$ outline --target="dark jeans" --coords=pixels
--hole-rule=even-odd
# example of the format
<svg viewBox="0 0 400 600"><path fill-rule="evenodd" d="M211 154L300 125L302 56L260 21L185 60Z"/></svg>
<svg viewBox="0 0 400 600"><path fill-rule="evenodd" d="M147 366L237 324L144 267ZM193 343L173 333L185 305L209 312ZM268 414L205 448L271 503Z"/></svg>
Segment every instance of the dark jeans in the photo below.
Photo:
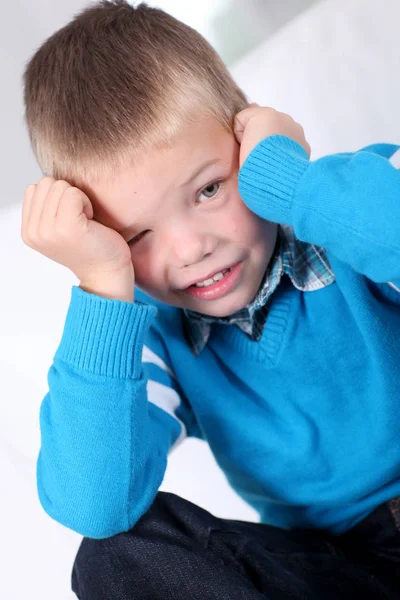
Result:
<svg viewBox="0 0 400 600"><path fill-rule="evenodd" d="M159 492L151 508L130 531L104 539L83 538L76 557L72 573L72 589L80 600L282 600L286 599L317 600L378 600L383 599L400 600L400 497L379 506L367 517L343 536L331 536L322 531L299 529L289 531L263 524L217 518L198 506L171 493Z"/></svg>

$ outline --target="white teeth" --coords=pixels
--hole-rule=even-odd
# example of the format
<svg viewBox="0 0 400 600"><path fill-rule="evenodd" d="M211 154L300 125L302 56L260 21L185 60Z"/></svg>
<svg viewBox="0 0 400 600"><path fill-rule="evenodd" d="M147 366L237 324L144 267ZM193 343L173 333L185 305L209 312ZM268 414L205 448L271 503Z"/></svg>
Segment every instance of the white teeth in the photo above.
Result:
<svg viewBox="0 0 400 600"><path fill-rule="evenodd" d="M222 279L224 275L222 274L224 273L220 272L215 275L214 275L213 279L214 281L218 281Z"/></svg>
<svg viewBox="0 0 400 600"><path fill-rule="evenodd" d="M212 278L207 279L202 282L196 283L195 286L198 287L207 287L220 280L231 270L229 269L225 269L224 271L216 273Z"/></svg>

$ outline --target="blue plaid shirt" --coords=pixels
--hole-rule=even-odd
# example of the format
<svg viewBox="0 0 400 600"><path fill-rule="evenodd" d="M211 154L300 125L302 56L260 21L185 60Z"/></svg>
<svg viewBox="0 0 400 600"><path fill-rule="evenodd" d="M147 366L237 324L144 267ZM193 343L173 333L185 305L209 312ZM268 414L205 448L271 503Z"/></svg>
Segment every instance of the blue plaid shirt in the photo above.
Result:
<svg viewBox="0 0 400 600"><path fill-rule="evenodd" d="M295 237L293 228L287 225L278 225L277 239L273 255L260 286L258 293L252 301L242 309L227 317L214 317L188 310L184 310L184 321L186 337L195 355L199 355L208 341L213 323L230 325L235 324L253 340L259 340L262 335L268 312L268 300L279 284L283 274L287 274L296 288L302 291L313 291L324 287L334 282L335 277L331 269L325 250L321 247L300 241Z"/></svg>

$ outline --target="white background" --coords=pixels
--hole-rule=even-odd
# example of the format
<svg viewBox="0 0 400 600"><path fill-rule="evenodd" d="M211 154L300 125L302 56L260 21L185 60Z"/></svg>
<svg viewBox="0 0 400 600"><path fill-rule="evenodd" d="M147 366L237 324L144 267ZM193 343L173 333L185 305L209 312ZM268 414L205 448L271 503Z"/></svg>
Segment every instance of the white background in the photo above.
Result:
<svg viewBox="0 0 400 600"><path fill-rule="evenodd" d="M84 4L76 0L66 3L44 0L32 3L15 1L0 9L2 90L0 120L1 136L0 241L1 290L0 301L0 471L2 478L0 501L0 531L1 597L10 600L70 600L74 597L69 590L69 576L80 536L56 523L45 514L37 499L35 473L40 437L38 416L41 401L47 390L47 373L61 336L72 285L77 283L71 273L24 245L20 239L20 210L24 186L41 177L29 148L22 121L21 78L22 66L36 47ZM232 72L252 100L289 112L303 125L312 148L312 159L331 152L352 150L375 141L400 142L399 32L400 6L397 0L322 0L297 17L247 54L242 60L232 66ZM256 520L256 515L229 487L204 443L188 440L172 454L162 488L180 494L222 517Z"/></svg>

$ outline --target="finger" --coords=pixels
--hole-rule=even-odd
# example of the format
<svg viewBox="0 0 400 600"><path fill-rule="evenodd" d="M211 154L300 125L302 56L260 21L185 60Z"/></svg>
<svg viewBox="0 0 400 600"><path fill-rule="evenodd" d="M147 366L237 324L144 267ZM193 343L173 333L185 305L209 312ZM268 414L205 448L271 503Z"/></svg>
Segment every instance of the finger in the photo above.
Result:
<svg viewBox="0 0 400 600"><path fill-rule="evenodd" d="M82 192L78 187L70 186L63 194L60 200L57 218L60 226L62 230L67 230L75 228L82 218L82 212L89 220L88 213L93 215L90 201L84 192ZM84 209L88 206L87 210Z"/></svg>
<svg viewBox="0 0 400 600"><path fill-rule="evenodd" d="M21 236L24 242L27 243L27 229L31 211L32 201L36 188L36 184L30 184L25 188L24 195L24 200L22 205L21 218Z"/></svg>
<svg viewBox="0 0 400 600"><path fill-rule="evenodd" d="M244 129L244 124L240 116L235 116L234 123L234 132L237 133L243 133Z"/></svg>
<svg viewBox="0 0 400 600"><path fill-rule="evenodd" d="M238 125L238 129L243 128L244 128L251 115L252 115L254 111L254 107L247 107L241 111L236 114L234 120L236 125L237 124Z"/></svg>
<svg viewBox="0 0 400 600"><path fill-rule="evenodd" d="M30 215L28 223L27 232L29 238L34 240L39 230L40 221L46 197L54 182L54 178L48 177L43 177L37 185L35 196L31 206Z"/></svg>
<svg viewBox="0 0 400 600"><path fill-rule="evenodd" d="M234 126L233 128L235 136L239 143L241 143L243 136L243 132L249 121L251 117L254 113L254 107L248 107L235 115L234 122Z"/></svg>
<svg viewBox="0 0 400 600"><path fill-rule="evenodd" d="M70 187L70 185L66 180L56 180L47 194L43 204L43 207L40 224L40 235L45 237L53 232L54 232L60 201L63 194Z"/></svg>
<svg viewBox="0 0 400 600"><path fill-rule="evenodd" d="M238 143L241 144L243 136L244 128L244 126L239 117L236 116L234 120L233 132Z"/></svg>

